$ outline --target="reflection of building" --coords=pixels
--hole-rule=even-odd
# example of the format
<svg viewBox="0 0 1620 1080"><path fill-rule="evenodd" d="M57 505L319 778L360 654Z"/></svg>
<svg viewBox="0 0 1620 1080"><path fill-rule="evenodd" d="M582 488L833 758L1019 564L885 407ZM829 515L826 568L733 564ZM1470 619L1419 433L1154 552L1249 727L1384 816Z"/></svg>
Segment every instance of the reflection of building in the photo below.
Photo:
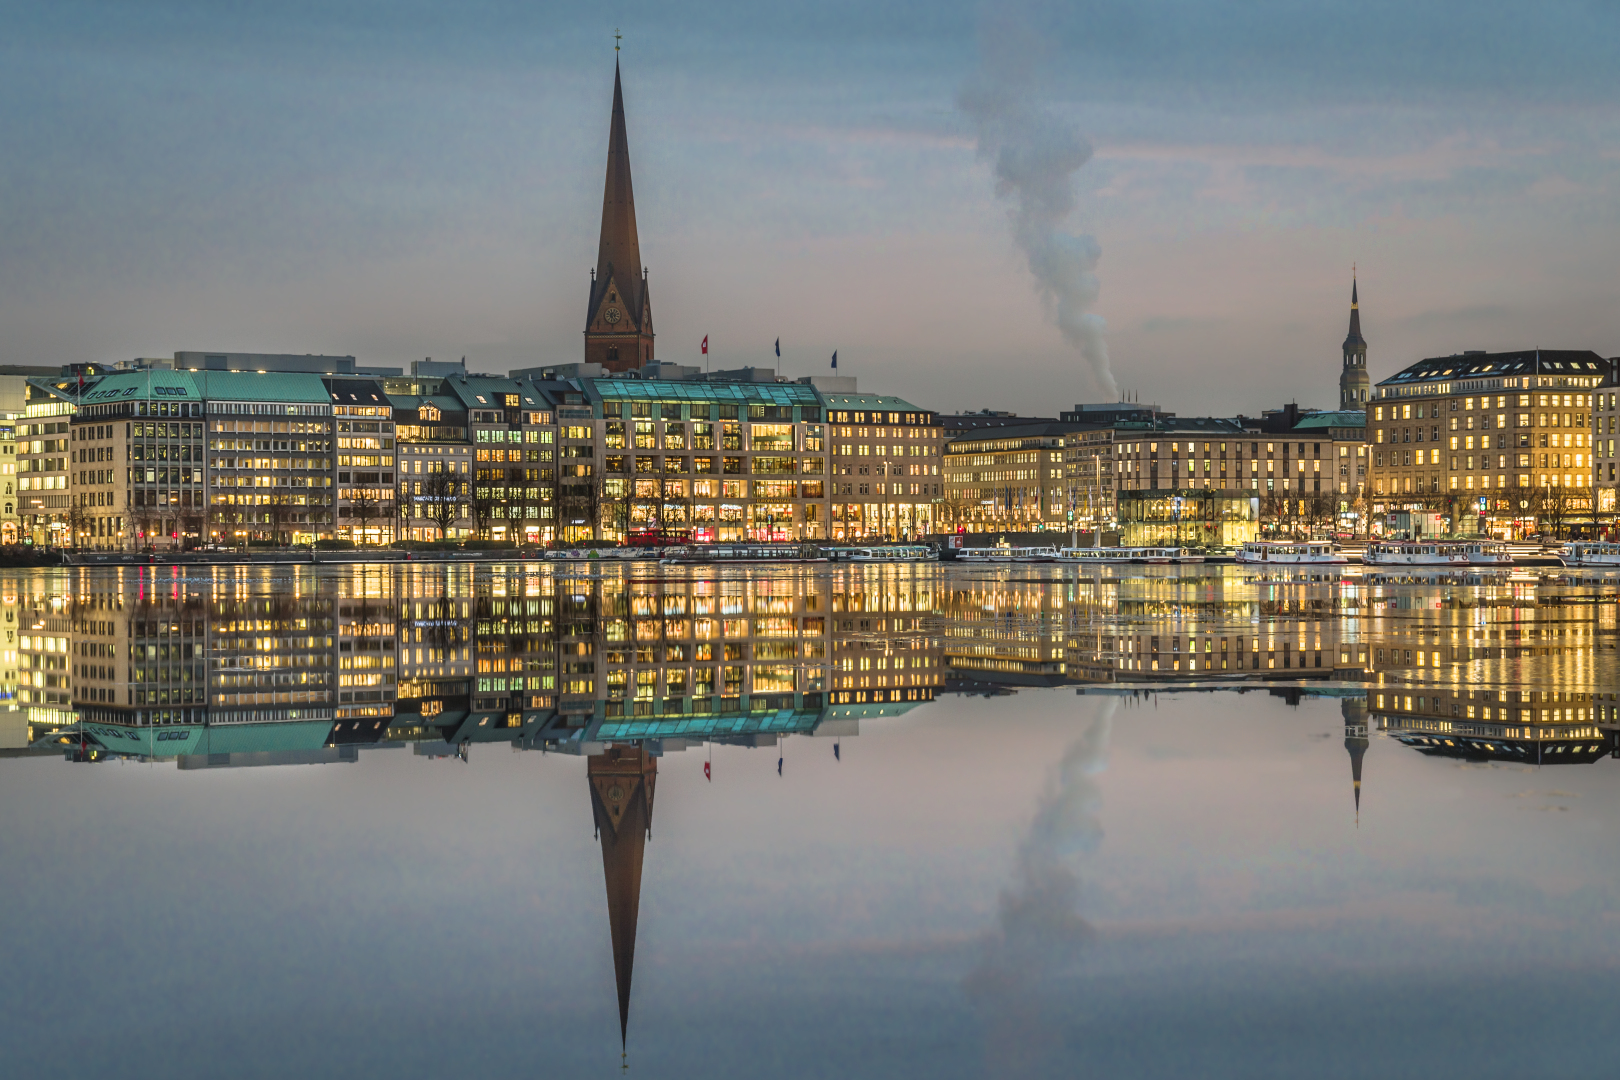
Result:
<svg viewBox="0 0 1620 1080"><path fill-rule="evenodd" d="M650 836L657 772L657 760L640 747L613 746L588 758L587 771L594 820L601 846L621 1031L621 1047L626 1040L645 845Z"/></svg>
<svg viewBox="0 0 1620 1080"><path fill-rule="evenodd" d="M1368 731L1368 714L1365 698L1345 698L1340 700L1344 723L1344 746L1350 757L1354 803L1358 819L1361 794L1363 759L1369 746Z"/></svg>

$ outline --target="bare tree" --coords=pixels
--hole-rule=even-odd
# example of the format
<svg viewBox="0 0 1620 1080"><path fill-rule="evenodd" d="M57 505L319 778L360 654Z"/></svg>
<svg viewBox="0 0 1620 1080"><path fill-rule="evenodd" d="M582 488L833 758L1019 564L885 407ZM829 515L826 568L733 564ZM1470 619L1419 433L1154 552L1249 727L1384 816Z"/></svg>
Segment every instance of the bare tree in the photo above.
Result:
<svg viewBox="0 0 1620 1080"><path fill-rule="evenodd" d="M475 537L487 538L488 526L495 509L503 500L495 499L490 485L484 484L469 489L467 503L473 523Z"/></svg>
<svg viewBox="0 0 1620 1080"><path fill-rule="evenodd" d="M448 539L448 530L462 517L461 501L464 496L465 484L462 474L448 470L429 474L424 480L423 495L425 517L439 529L441 539Z"/></svg>
<svg viewBox="0 0 1620 1080"><path fill-rule="evenodd" d="M370 521L376 519L381 511L378 501L371 490L366 488L353 488L351 492L349 509L351 520L358 522L359 536L355 537L355 529L351 526L351 538L362 543Z"/></svg>
<svg viewBox="0 0 1620 1080"><path fill-rule="evenodd" d="M186 507L179 515L179 530L181 534L181 544L183 548L187 545L189 537L195 535L200 543L206 518L205 512L201 508L193 507Z"/></svg>
<svg viewBox="0 0 1620 1080"><path fill-rule="evenodd" d="M74 495L74 500L66 512L65 519L67 526L67 546L77 548L80 544L82 538L87 535L92 525L91 516L86 508L77 501L81 496Z"/></svg>
<svg viewBox="0 0 1620 1080"><path fill-rule="evenodd" d="M273 533L272 537L275 543L282 544L290 543L290 527L295 517L295 511L287 496L278 496L270 507L270 516L273 527Z"/></svg>

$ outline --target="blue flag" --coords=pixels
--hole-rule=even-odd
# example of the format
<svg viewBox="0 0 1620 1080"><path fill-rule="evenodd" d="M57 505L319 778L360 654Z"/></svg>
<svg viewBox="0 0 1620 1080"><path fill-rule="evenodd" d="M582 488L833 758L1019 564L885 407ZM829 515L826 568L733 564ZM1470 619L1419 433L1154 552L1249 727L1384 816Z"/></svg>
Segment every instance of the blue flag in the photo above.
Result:
<svg viewBox="0 0 1620 1080"><path fill-rule="evenodd" d="M775 344L775 355L779 358L781 354L780 349L780 338L777 338Z"/></svg>
<svg viewBox="0 0 1620 1080"><path fill-rule="evenodd" d="M783 758L779 756L777 771L779 776L781 776L783 771Z"/></svg>
<svg viewBox="0 0 1620 1080"><path fill-rule="evenodd" d="M832 356L831 366L833 370L837 370L837 352L835 351Z"/></svg>
<svg viewBox="0 0 1620 1080"><path fill-rule="evenodd" d="M835 756L835 760L841 761L840 749L839 745L836 741L834 747Z"/></svg>

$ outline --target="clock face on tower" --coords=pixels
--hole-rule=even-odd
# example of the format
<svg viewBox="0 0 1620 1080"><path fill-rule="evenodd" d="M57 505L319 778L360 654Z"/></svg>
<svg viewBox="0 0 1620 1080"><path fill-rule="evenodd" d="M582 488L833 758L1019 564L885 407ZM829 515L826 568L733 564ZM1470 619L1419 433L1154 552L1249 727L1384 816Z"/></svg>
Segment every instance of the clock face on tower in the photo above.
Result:
<svg viewBox="0 0 1620 1080"><path fill-rule="evenodd" d="M603 312L603 317L609 325L614 325L618 323L622 316L620 311L615 307L609 307Z"/></svg>

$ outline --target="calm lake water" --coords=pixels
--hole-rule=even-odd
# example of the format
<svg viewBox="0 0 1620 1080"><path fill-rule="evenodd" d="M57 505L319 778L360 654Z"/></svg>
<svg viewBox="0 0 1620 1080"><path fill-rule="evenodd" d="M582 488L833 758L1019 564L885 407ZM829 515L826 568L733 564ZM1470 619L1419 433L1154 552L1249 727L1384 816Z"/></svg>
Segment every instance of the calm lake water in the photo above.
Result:
<svg viewBox="0 0 1620 1080"><path fill-rule="evenodd" d="M1615 745L1619 576L1574 579L1542 571L1468 578L1272 573L1240 568L665 567L411 566L31 571L0 575L4 638L0 877L10 916L0 940L0 1036L9 1077L558 1076L805 1077L1592 1077L1613 1075L1620 1052L1620 866Z"/></svg>

